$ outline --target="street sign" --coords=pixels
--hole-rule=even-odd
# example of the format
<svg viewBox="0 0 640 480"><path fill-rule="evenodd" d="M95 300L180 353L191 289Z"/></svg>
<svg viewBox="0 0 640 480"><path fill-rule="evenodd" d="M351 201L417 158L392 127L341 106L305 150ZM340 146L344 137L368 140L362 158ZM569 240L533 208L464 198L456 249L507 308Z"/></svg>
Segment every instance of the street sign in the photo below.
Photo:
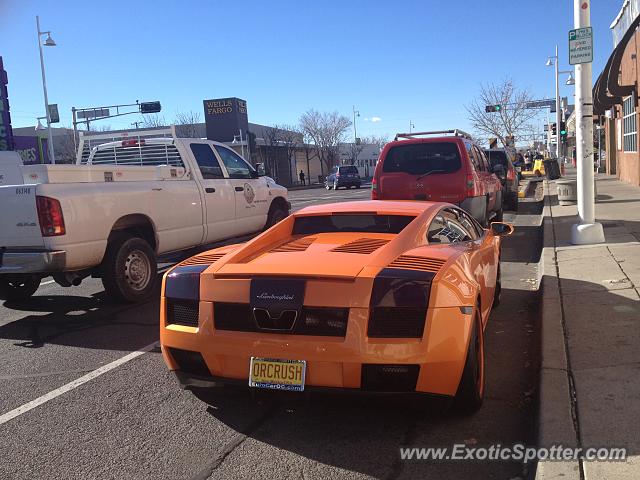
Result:
<svg viewBox="0 0 640 480"><path fill-rule="evenodd" d="M591 63L593 60L593 42L592 27L586 27L575 29L569 31L569 63L573 65L585 63Z"/></svg>
<svg viewBox="0 0 640 480"><path fill-rule="evenodd" d="M49 110L49 114L50 122L53 123L59 123L60 119L59 116L58 105L56 104L49 104L48 106Z"/></svg>
<svg viewBox="0 0 640 480"><path fill-rule="evenodd" d="M529 109L540 108L554 108L555 110L555 99L543 99L541 100L537 100L525 102L525 108Z"/></svg>
<svg viewBox="0 0 640 480"><path fill-rule="evenodd" d="M95 109L89 109L79 110L77 113L78 118L85 119L95 118L100 117L107 117L111 114L108 108L97 108Z"/></svg>

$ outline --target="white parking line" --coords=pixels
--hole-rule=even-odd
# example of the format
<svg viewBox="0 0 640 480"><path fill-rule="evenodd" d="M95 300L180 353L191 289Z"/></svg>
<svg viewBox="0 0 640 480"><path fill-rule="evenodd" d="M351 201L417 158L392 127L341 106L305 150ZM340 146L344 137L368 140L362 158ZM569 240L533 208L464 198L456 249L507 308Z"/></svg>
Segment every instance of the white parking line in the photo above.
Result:
<svg viewBox="0 0 640 480"><path fill-rule="evenodd" d="M157 347L158 343L157 341L136 351L132 352L85 375L52 391L0 416L0 425L1 425L21 415L86 383L148 352Z"/></svg>

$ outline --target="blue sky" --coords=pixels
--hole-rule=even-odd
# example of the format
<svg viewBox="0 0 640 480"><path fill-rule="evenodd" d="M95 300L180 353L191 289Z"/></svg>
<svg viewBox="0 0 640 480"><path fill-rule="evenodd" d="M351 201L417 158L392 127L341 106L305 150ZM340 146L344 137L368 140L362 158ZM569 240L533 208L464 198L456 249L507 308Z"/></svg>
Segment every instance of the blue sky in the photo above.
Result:
<svg viewBox="0 0 640 480"><path fill-rule="evenodd" d="M351 116L352 104L362 113L357 123L359 136L407 131L411 120L417 130L469 127L465 107L475 96L481 82L496 82L508 77L540 99L554 96L553 69L543 65L558 43L561 69L569 71L567 33L573 26L573 0L431 0L396 2L372 1L242 1L65 1L0 0L0 51L8 74L13 126L31 126L44 111L34 16L40 15L42 30L50 30L58 46L44 50L50 103L59 103L62 125L71 125L70 108L161 100L164 118L171 121L178 111L202 113L202 99L235 96L248 100L249 121L264 124L295 124L305 110L337 111ZM622 4L622 0L593 1L592 16L595 38L594 82L613 48L609 26ZM141 117L133 115L100 122L123 129ZM561 94L571 97L574 88L562 86Z"/></svg>

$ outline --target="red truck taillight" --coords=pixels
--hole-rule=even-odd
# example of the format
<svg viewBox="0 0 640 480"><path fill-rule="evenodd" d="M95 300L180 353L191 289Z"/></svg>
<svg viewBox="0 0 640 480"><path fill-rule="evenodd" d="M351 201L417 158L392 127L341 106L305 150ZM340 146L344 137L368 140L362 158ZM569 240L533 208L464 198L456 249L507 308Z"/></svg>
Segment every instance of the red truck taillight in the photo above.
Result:
<svg viewBox="0 0 640 480"><path fill-rule="evenodd" d="M379 199L379 195L377 181L376 177L375 176L372 180L372 184L371 197L372 200L376 200Z"/></svg>
<svg viewBox="0 0 640 480"><path fill-rule="evenodd" d="M41 232L44 237L65 235L66 231L62 209L59 200L43 196L36 196L36 203Z"/></svg>
<svg viewBox="0 0 640 480"><path fill-rule="evenodd" d="M473 174L467 174L466 178L465 193L465 194L467 198L476 196L475 185L474 177Z"/></svg>

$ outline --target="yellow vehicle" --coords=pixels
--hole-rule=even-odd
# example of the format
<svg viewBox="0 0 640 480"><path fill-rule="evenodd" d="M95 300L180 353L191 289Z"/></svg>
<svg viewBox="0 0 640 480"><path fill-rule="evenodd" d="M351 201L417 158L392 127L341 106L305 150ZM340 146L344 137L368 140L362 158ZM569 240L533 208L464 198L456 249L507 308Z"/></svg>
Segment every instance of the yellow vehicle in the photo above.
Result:
<svg viewBox="0 0 640 480"><path fill-rule="evenodd" d="M533 174L538 177L546 175L544 166L543 159L536 159L534 162L533 170Z"/></svg>

